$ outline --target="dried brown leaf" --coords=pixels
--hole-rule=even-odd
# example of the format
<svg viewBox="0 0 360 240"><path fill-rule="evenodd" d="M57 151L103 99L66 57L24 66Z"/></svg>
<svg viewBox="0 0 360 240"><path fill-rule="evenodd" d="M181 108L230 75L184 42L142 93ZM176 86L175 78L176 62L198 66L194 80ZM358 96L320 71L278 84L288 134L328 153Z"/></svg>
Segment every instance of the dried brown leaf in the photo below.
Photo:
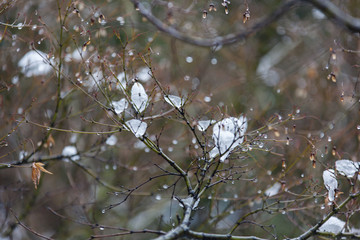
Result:
<svg viewBox="0 0 360 240"><path fill-rule="evenodd" d="M43 167L44 165L43 163L39 162L34 162L32 165L32 180L35 186L35 188L36 190L39 183L41 175L41 172L44 172L49 174L53 174L53 173L47 170Z"/></svg>
<svg viewBox="0 0 360 240"><path fill-rule="evenodd" d="M55 145L55 141L51 134L50 134L44 146L46 148L50 148L54 146Z"/></svg>

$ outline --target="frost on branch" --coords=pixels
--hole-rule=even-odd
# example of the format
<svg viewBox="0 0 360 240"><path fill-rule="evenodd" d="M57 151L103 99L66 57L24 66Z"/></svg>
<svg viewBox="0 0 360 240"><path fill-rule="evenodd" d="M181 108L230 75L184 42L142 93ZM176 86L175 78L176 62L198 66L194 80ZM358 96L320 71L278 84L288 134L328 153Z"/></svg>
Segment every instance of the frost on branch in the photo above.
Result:
<svg viewBox="0 0 360 240"><path fill-rule="evenodd" d="M48 74L52 69L52 68L48 62L47 64L47 58L46 54L40 51L30 50L32 51L27 52L20 60L17 65L22 68L21 71L26 77L39 76Z"/></svg>
<svg viewBox="0 0 360 240"><path fill-rule="evenodd" d="M168 96L164 96L165 101L171 105L172 106L177 108L181 108L184 104L185 100L177 96L173 95L166 95Z"/></svg>
<svg viewBox="0 0 360 240"><path fill-rule="evenodd" d="M148 96L142 84L135 82L131 90L131 100L134 107L136 111L140 112L139 113L143 112L146 108L148 103Z"/></svg>
<svg viewBox="0 0 360 240"><path fill-rule="evenodd" d="M319 229L318 231L321 232L325 232L337 234L342 233L340 232L344 229L345 223L345 222L335 217L330 217Z"/></svg>
<svg viewBox="0 0 360 240"><path fill-rule="evenodd" d="M147 125L146 123L136 119L131 119L133 120L130 120L125 123L128 128L130 129L127 129L134 133L134 135L138 138L144 135L146 131L147 127Z"/></svg>
<svg viewBox="0 0 360 240"><path fill-rule="evenodd" d="M238 119L233 117L226 118L219 122L214 125L212 138L213 138L215 146L210 152L210 157L212 158L221 153L220 161L224 161L227 158L231 151L241 144L244 140L244 135L246 131L247 127L247 118L242 116Z"/></svg>
<svg viewBox="0 0 360 240"><path fill-rule="evenodd" d="M118 101L113 101L112 104L114 107L114 111L115 109L116 114L119 114L123 112L128 106L128 101L124 98Z"/></svg>
<svg viewBox="0 0 360 240"><path fill-rule="evenodd" d="M359 164L358 162L354 162L350 160L339 160L335 162L335 166L338 173L342 175L348 177L346 178L350 178L354 177L355 173L359 171Z"/></svg>
<svg viewBox="0 0 360 240"><path fill-rule="evenodd" d="M335 198L335 192L338 187L338 183L336 179L335 173L333 169L328 169L323 172L323 176L324 184L326 188L328 191L328 198L330 202L333 202Z"/></svg>
<svg viewBox="0 0 360 240"><path fill-rule="evenodd" d="M200 198L199 198L195 201L196 200L192 197L190 196L186 198L185 198L180 201L179 202L180 207L183 207L192 208L193 210L197 208L200 201Z"/></svg>

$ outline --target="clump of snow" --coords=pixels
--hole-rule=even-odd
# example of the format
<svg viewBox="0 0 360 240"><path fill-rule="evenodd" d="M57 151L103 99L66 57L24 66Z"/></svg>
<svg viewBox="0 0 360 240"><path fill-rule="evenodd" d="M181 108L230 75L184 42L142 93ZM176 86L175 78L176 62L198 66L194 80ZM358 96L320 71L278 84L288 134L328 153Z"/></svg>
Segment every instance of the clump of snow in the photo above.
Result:
<svg viewBox="0 0 360 240"><path fill-rule="evenodd" d="M192 204L194 200L195 199L191 196L188 197L181 200L183 201L178 203L181 205L179 206L184 207L184 205L187 207L191 207Z"/></svg>
<svg viewBox="0 0 360 240"><path fill-rule="evenodd" d="M12 78L12 83L15 85L19 83L19 75L18 77L17 75Z"/></svg>
<svg viewBox="0 0 360 240"><path fill-rule="evenodd" d="M143 142L139 140L140 141L135 142L134 144L134 148L137 149L144 149L148 147L143 143Z"/></svg>
<svg viewBox="0 0 360 240"><path fill-rule="evenodd" d="M318 231L321 232L326 232L331 233L338 234L344 229L345 223L345 222L335 217L330 217L319 229Z"/></svg>
<svg viewBox="0 0 360 240"><path fill-rule="evenodd" d="M321 11L315 8L313 9L312 10L312 15L315 19L320 20L321 20L326 18L326 15Z"/></svg>
<svg viewBox="0 0 360 240"><path fill-rule="evenodd" d="M335 198L335 192L338 187L338 183L336 179L335 173L333 169L328 169L323 172L323 176L324 184L326 188L328 191L328 198L330 202L333 202Z"/></svg>
<svg viewBox="0 0 360 240"><path fill-rule="evenodd" d="M339 160L335 162L335 167L336 169L339 173L340 174L347 177L347 178L351 178L354 177L355 173L358 172L359 172L359 164L358 162L354 162L350 160L345 160L345 159L343 160Z"/></svg>
<svg viewBox="0 0 360 240"><path fill-rule="evenodd" d="M121 16L120 16L115 19L118 21L121 26L125 24L125 21L123 17Z"/></svg>
<svg viewBox="0 0 360 240"><path fill-rule="evenodd" d="M117 137L114 135L112 135L108 138L107 139L105 143L108 145L113 146L117 143Z"/></svg>
<svg viewBox="0 0 360 240"><path fill-rule="evenodd" d="M149 74L149 69L145 67L140 69L139 70L136 75L138 77L136 78L143 82L146 82L150 80L151 78L151 76Z"/></svg>
<svg viewBox="0 0 360 240"><path fill-rule="evenodd" d="M70 159L74 161L75 161L80 159L79 155L76 154L78 154L77 150L75 146L65 146L62 152L62 154L64 157L73 156Z"/></svg>
<svg viewBox="0 0 360 240"><path fill-rule="evenodd" d="M77 141L78 137L78 134L74 133L72 133L70 138L69 141L69 142L73 144Z"/></svg>
<svg viewBox="0 0 360 240"><path fill-rule="evenodd" d="M128 130L129 130L134 133L137 138L138 138L144 135L146 131L147 127L147 125L146 123L141 121L137 119L133 119L126 122L125 123L127 127L128 125Z"/></svg>
<svg viewBox="0 0 360 240"><path fill-rule="evenodd" d="M202 121L198 121L197 127L199 131L206 131L206 130L210 125L210 124L214 123L214 120L200 120Z"/></svg>
<svg viewBox="0 0 360 240"><path fill-rule="evenodd" d="M82 50L80 49L76 49L71 53L66 54L64 60L67 62L76 61L74 62L79 62L83 60L86 56L86 52L82 52Z"/></svg>
<svg viewBox="0 0 360 240"><path fill-rule="evenodd" d="M19 153L19 160L21 161L26 157L28 153L25 151L21 150Z"/></svg>
<svg viewBox="0 0 360 240"><path fill-rule="evenodd" d="M91 89L95 87L100 84L103 80L104 79L102 70L100 68L96 67L97 68L94 68L91 75L89 73L89 76L83 81L83 85L89 89Z"/></svg>
<svg viewBox="0 0 360 240"><path fill-rule="evenodd" d="M120 72L117 76L116 83L117 89L122 90L122 91L126 89L127 86L126 83L125 73L123 71L121 74Z"/></svg>
<svg viewBox="0 0 360 240"><path fill-rule="evenodd" d="M358 228L353 227L350 229L350 233L360 235L360 229Z"/></svg>
<svg viewBox="0 0 360 240"><path fill-rule="evenodd" d="M173 95L166 95L168 96L164 96L165 101L172 106L177 108L181 108L184 104L185 100L177 96Z"/></svg>
<svg viewBox="0 0 360 240"><path fill-rule="evenodd" d="M266 190L264 194L266 194L264 195L270 197L275 195L278 194L281 188L281 184L278 182L276 182L276 183Z"/></svg>
<svg viewBox="0 0 360 240"><path fill-rule="evenodd" d="M32 50L28 52L20 59L19 63L18 61L18 66L21 67L21 71L26 77L39 76L48 74L52 69L52 68L49 63L51 61L47 58L46 54L38 50L37 51L33 50Z"/></svg>
<svg viewBox="0 0 360 240"><path fill-rule="evenodd" d="M233 117L226 118L219 122L214 125L212 137L216 146L211 150L209 154L211 158L215 157L216 155L221 154L220 161L224 161L227 158L231 151L241 144L244 140L244 135L246 131L247 127L247 118L242 116L238 119Z"/></svg>
<svg viewBox="0 0 360 240"><path fill-rule="evenodd" d="M131 90L131 100L134 107L136 111L140 112L139 113L143 112L146 108L148 104L148 96L143 86L139 82L135 82Z"/></svg>
<svg viewBox="0 0 360 240"><path fill-rule="evenodd" d="M124 98L118 101L113 101L112 104L117 115L118 114L119 114L123 112L128 106L128 101Z"/></svg>

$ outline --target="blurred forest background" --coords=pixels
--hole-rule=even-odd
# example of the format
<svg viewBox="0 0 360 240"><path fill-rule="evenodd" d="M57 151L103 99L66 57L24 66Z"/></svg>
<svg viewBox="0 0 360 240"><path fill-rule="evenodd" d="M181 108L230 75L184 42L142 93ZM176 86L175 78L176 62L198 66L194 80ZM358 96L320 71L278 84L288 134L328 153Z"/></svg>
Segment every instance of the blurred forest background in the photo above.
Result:
<svg viewBox="0 0 360 240"><path fill-rule="evenodd" d="M359 113L360 35L334 16L308 1L250 0L246 1L158 0L147 1L113 0L62 0L52 1L30 0L3 0L0 4L0 239L147 239L159 237L180 224L184 213L178 199L186 199L189 193L182 176L176 175L172 166L124 126L124 122L135 117L147 123L146 135L185 171L192 184L201 183L201 169L207 165L206 176L214 184L201 195L198 206L191 216L190 229L206 233L252 235L268 239L297 237L317 223L339 203L358 190L357 182L338 175L340 193L331 207L322 177L324 170L334 167L335 161L341 159L359 161L360 122ZM201 149L198 139L213 147L212 127L207 131L200 131L196 127L200 120L215 120L246 115L248 125L244 141L224 162L217 159L202 165L208 153ZM111 106L127 94L138 81L144 87L149 97L146 110L142 111L131 106L117 115ZM356 197L335 216L346 223L347 230L360 226L359 201ZM332 0L333 5L346 16L354 16L359 28L360 0ZM179 110L163 99L164 92L183 98L187 103ZM221 36L247 34L220 45ZM147 11L162 22L162 32L146 15ZM189 39L180 39L164 31L174 29ZM120 82L130 87L122 90ZM214 166L215 161L223 170ZM334 237L325 233L324 238Z"/></svg>

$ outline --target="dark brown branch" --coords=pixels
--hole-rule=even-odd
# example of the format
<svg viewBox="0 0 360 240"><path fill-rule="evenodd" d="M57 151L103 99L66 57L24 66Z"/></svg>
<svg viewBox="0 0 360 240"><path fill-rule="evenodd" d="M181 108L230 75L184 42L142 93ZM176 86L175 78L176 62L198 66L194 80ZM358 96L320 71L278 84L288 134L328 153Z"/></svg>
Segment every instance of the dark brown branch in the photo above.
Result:
<svg viewBox="0 0 360 240"><path fill-rule="evenodd" d="M22 223L18 218L13 211L12 209L11 211L13 215L17 221L19 225L26 229L28 231L41 238L49 240L53 240L54 239L45 236L39 233L27 226Z"/></svg>
<svg viewBox="0 0 360 240"><path fill-rule="evenodd" d="M198 239L217 240L258 240L263 240L265 239L253 236L234 236L226 234L218 234L210 233L198 232L189 230L187 234L187 236L189 236L194 239Z"/></svg>
<svg viewBox="0 0 360 240"><path fill-rule="evenodd" d="M301 0L307 2L311 4L315 7L322 11L328 18L332 19L338 24L344 27L353 32L360 32L360 20L359 18L355 18L348 14L344 12L334 4L331 2L327 0Z"/></svg>
<svg viewBox="0 0 360 240"><path fill-rule="evenodd" d="M123 235L127 235L141 233L148 233L152 234L161 235L165 234L165 232L161 231L145 229L143 230L130 230L126 228L109 226L107 225L100 225L96 223L89 223L70 218L59 213L52 209L53 208L48 207L47 209L53 213L55 215L65 220L69 220L69 221L82 225L88 226L92 228L99 228L117 230L123 231L124 232L105 235L93 235L90 237L91 239L100 238L111 237Z"/></svg>
<svg viewBox="0 0 360 240"><path fill-rule="evenodd" d="M331 217L337 213L344 207L345 207L347 203L348 203L353 199L357 198L360 196L360 192L358 192L354 194L350 194L340 205L336 207L329 213L328 213L326 217L321 220L316 224L304 233L298 237L293 239L294 240L302 240L307 239L312 236L317 234L317 232L322 225Z"/></svg>
<svg viewBox="0 0 360 240"><path fill-rule="evenodd" d="M141 14L159 30L166 33L175 38L194 45L205 47L214 47L224 45L232 44L246 38L252 34L264 28L272 23L287 12L294 5L300 1L298 0L291 0L286 2L280 6L273 12L265 18L257 23L252 27L245 31L233 34L229 34L225 36L221 36L213 38L209 38L193 37L181 32L176 29L172 27L167 25L152 14L151 10L147 9L139 0L130 0L138 9Z"/></svg>
<svg viewBox="0 0 360 240"><path fill-rule="evenodd" d="M146 8L139 0L130 0L137 8L141 14L159 30L166 33L170 36L193 45L205 47L213 47L232 44L242 40L271 24L288 12L290 8L301 2L308 2L320 10L329 18L334 20L338 24L353 32L360 32L360 18L355 18L344 12L328 0L294 0L286 1L281 5L277 7L275 11L271 13L247 30L232 34L210 38L194 37L180 31L173 27L166 24L162 21L152 14L151 10Z"/></svg>
<svg viewBox="0 0 360 240"><path fill-rule="evenodd" d="M98 235L93 235L89 238L92 239L101 238L101 239L114 237L119 236L135 234L144 233L148 233L160 235L165 233L158 231L147 230L131 231L133 230L119 233L108 234Z"/></svg>

